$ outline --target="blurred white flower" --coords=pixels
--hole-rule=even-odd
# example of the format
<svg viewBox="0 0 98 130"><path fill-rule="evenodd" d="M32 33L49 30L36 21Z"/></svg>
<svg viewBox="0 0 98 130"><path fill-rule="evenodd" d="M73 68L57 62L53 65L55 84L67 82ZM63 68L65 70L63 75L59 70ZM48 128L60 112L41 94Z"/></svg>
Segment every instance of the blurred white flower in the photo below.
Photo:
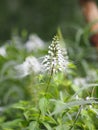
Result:
<svg viewBox="0 0 98 130"><path fill-rule="evenodd" d="M92 100L90 99L94 100L93 97L91 97L87 96L86 99L87 100ZM89 107L91 110L93 108L92 104L90 104Z"/></svg>
<svg viewBox="0 0 98 130"><path fill-rule="evenodd" d="M18 77L24 77L31 74L32 73L39 73L41 68L40 64L36 58L32 56L27 57L26 59L22 64L15 66L15 70L17 71Z"/></svg>
<svg viewBox="0 0 98 130"><path fill-rule="evenodd" d="M21 38L17 35L13 35L11 39L11 40L6 41L11 45L12 45L16 46L14 47L20 50L23 49L23 42Z"/></svg>
<svg viewBox="0 0 98 130"><path fill-rule="evenodd" d="M14 44L17 48L18 49L22 49L23 47L22 39L20 37L16 35L15 34L12 38L12 43L14 43Z"/></svg>
<svg viewBox="0 0 98 130"><path fill-rule="evenodd" d="M90 70L89 70L86 78L88 82L96 82L94 81L98 80L97 76L98 77L97 71L92 69Z"/></svg>
<svg viewBox="0 0 98 130"><path fill-rule="evenodd" d="M26 42L25 47L26 48L28 52L35 51L37 51L39 49L43 49L45 45L44 44L43 40L42 40L35 34L29 36L29 40Z"/></svg>
<svg viewBox="0 0 98 130"><path fill-rule="evenodd" d="M96 82L94 81L98 80L97 77L98 76L96 70L91 69L91 70L88 71L87 76L83 77L79 77L75 78L73 82L76 86L80 86L81 87L86 85L92 82Z"/></svg>
<svg viewBox="0 0 98 130"><path fill-rule="evenodd" d="M87 72L87 75L84 77L78 77L73 80L74 85L82 87L80 86L84 86L91 83L96 81L97 80L98 80L97 76L98 77L97 71L93 69L89 69Z"/></svg>
<svg viewBox="0 0 98 130"><path fill-rule="evenodd" d="M67 70L69 63L67 52L67 50L63 48L62 49L59 43L60 42L58 36L55 36L53 39L53 40L50 46L49 45L48 55L45 56L42 63L43 66L43 70L49 72L50 74L52 70L52 73L55 73L59 71L67 71Z"/></svg>
<svg viewBox="0 0 98 130"><path fill-rule="evenodd" d="M7 55L5 46L1 46L3 47L0 47L0 55L4 57L8 56Z"/></svg>
<svg viewBox="0 0 98 130"><path fill-rule="evenodd" d="M81 87L87 84L87 79L85 78L80 78L82 77L78 78L75 78L73 82L76 86L80 86Z"/></svg>
<svg viewBox="0 0 98 130"><path fill-rule="evenodd" d="M75 98L77 100L81 100L81 99L77 94Z"/></svg>
<svg viewBox="0 0 98 130"><path fill-rule="evenodd" d="M86 97L86 100L90 100L91 99L88 95L88 97Z"/></svg>

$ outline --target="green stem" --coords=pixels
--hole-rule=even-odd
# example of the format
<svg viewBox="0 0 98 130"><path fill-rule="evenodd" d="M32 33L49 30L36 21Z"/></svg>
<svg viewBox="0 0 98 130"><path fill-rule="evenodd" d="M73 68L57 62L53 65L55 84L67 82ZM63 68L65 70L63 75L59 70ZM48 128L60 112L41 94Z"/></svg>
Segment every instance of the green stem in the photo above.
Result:
<svg viewBox="0 0 98 130"><path fill-rule="evenodd" d="M46 96L47 92L48 91L51 80L52 79L53 71L54 66L53 65L51 72L47 85L45 92L45 95L43 96ZM41 111L39 109L39 114L37 122L38 120L38 123L41 115Z"/></svg>
<svg viewBox="0 0 98 130"><path fill-rule="evenodd" d="M93 87L91 95L92 98L94 96L95 88L97 87Z"/></svg>
<svg viewBox="0 0 98 130"><path fill-rule="evenodd" d="M54 66L53 65L51 72L47 85L45 92L45 97L48 91L51 80L52 79L53 71Z"/></svg>
<svg viewBox="0 0 98 130"><path fill-rule="evenodd" d="M69 130L72 130L77 121L82 109L82 104L79 109L75 119L73 124Z"/></svg>
<svg viewBox="0 0 98 130"><path fill-rule="evenodd" d="M41 111L39 109L39 113L38 117L37 122L39 122L41 114Z"/></svg>

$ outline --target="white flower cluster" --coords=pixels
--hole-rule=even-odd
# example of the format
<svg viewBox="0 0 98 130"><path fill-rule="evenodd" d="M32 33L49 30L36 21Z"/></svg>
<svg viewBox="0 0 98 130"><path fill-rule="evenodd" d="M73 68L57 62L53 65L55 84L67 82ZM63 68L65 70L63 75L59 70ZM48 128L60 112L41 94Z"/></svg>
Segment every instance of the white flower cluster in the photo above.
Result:
<svg viewBox="0 0 98 130"><path fill-rule="evenodd" d="M32 73L39 73L41 68L40 64L36 58L32 56L28 56L30 57L27 57L25 61L21 64L16 66L15 69L16 70L18 75L17 76L21 78L31 74Z"/></svg>
<svg viewBox="0 0 98 130"><path fill-rule="evenodd" d="M45 45L44 44L44 43L37 35L33 34L34 35L30 35L29 40L26 42L25 47L26 48L28 52L35 51L37 51L39 49L43 49Z"/></svg>
<svg viewBox="0 0 98 130"><path fill-rule="evenodd" d="M97 72L95 70L91 69L92 70L89 70L86 77L78 77L73 80L74 85L81 87L85 86L90 83L93 82L95 82L97 79Z"/></svg>
<svg viewBox="0 0 98 130"><path fill-rule="evenodd" d="M8 56L7 55L6 49L5 46L1 46L3 47L0 47L0 55L4 57Z"/></svg>
<svg viewBox="0 0 98 130"><path fill-rule="evenodd" d="M55 36L53 39L53 40L50 46L49 45L48 55L45 56L43 61L42 64L44 68L43 69L43 70L48 72L51 73L52 72L53 73L57 73L59 71L67 71L68 65L69 64L68 57L66 49L61 48L60 44L58 43L60 42L58 36Z"/></svg>
<svg viewBox="0 0 98 130"><path fill-rule="evenodd" d="M97 79L98 75L96 70L92 69L90 69L87 74L87 77L86 78L88 82L93 82L97 81Z"/></svg>
<svg viewBox="0 0 98 130"><path fill-rule="evenodd" d="M87 79L86 78L78 77L73 80L74 85L82 87L83 86L87 85L88 83L87 84Z"/></svg>

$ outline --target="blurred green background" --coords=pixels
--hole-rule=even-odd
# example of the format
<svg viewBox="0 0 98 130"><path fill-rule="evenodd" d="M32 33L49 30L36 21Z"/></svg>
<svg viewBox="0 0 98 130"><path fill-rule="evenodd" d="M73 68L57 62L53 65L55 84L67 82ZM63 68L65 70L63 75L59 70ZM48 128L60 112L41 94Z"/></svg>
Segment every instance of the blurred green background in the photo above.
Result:
<svg viewBox="0 0 98 130"><path fill-rule="evenodd" d="M66 35L68 35L71 30L67 28L69 27L67 26L74 25L80 26L84 24L84 19L83 21L82 15L79 4L79 0L0 0L0 39L1 41L5 41L11 38L12 34L18 32L20 35L22 30L26 30L28 33L28 35L32 33L37 33L42 39L46 40L50 40L56 32L57 28L60 26L63 30Z"/></svg>

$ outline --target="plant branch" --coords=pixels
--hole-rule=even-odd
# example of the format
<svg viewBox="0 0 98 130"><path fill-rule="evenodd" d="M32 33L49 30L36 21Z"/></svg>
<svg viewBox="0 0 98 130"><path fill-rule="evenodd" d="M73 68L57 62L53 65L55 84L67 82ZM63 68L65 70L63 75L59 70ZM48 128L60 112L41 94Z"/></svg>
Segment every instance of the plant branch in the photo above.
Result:
<svg viewBox="0 0 98 130"><path fill-rule="evenodd" d="M79 109L75 119L72 126L71 126L69 130L72 130L77 121L82 109L82 104Z"/></svg>
<svg viewBox="0 0 98 130"><path fill-rule="evenodd" d="M45 92L45 97L49 88L50 83L52 78L54 66L53 65L51 72L47 85Z"/></svg>

